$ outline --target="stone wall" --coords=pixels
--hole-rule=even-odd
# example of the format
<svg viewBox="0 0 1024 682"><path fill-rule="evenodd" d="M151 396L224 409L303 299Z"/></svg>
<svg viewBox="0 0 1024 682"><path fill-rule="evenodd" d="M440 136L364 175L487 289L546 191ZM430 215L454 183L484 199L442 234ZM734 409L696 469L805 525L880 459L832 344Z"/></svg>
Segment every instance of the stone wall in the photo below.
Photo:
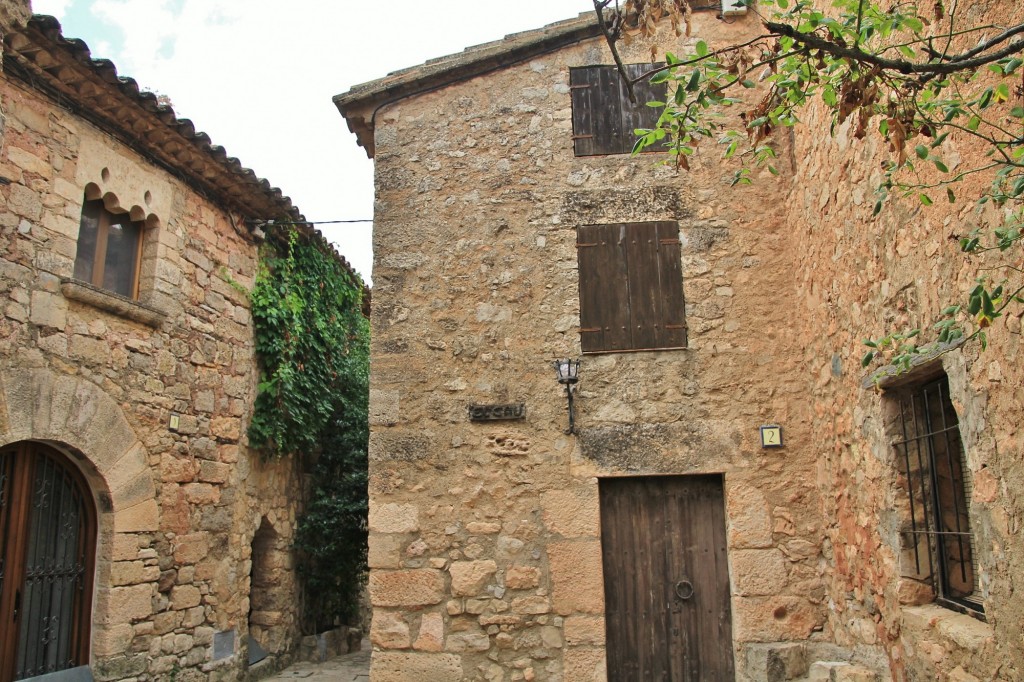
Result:
<svg viewBox="0 0 1024 682"><path fill-rule="evenodd" d="M301 480L293 460L266 463L248 449L245 434L256 382L248 291L255 275L257 247L238 219L101 132L18 83L0 81L0 108L6 117L0 153L0 311L0 444L40 439L71 455L91 481L100 515L91 663L98 680L236 679L245 667L250 614L250 579L253 539L262 522L287 547L293 534ZM99 198L146 221L139 302L130 302L69 280L73 271L83 199ZM262 598L258 624L278 653L286 657L298 638L296 580L288 558L277 557L269 570L273 599Z"/></svg>
<svg viewBox="0 0 1024 682"><path fill-rule="evenodd" d="M573 157L568 67L612 63L603 41L594 40L382 108L376 115L376 198L371 410L370 551L374 680L598 680L605 675L604 599L598 506L599 477L724 472L736 665L745 680L748 644L827 638L821 529L804 355L805 332L792 321L801 302L790 283L800 258L782 200L790 184L766 174L749 187L730 188L733 170L712 144L695 157L689 174L655 164L656 156ZM566 398L550 367L551 359L580 354L576 227L583 224L676 219L680 224L689 344L687 350L588 355L582 361L577 402L578 436L566 436ZM752 16L725 24L699 12L691 38L662 36L663 46L679 54L696 40L734 41L758 28ZM469 403L522 403L527 407L523 422L469 423ZM758 426L783 424L786 448L762 450ZM625 61L648 61L649 46L636 43L625 50Z"/></svg>
<svg viewBox="0 0 1024 682"><path fill-rule="evenodd" d="M817 379L810 384L813 412L810 433L819 464L817 473L828 540L829 621L839 644L882 643L888 648L897 679L1016 679L1024 668L1020 637L1022 608L1020 578L1024 573L1024 552L1019 537L1024 475L1020 460L1024 439L1019 423L1024 405L1020 307L989 329L990 348L983 353L976 342L944 355L939 362L947 375L965 449L971 525L974 532L987 624L925 602L932 598L907 577L913 569L901 555L900 518L906 515L906 493L892 441L892 395L862 388L861 340L897 330L922 327L924 341L935 338L930 328L945 306L964 301L976 278L1001 257L967 259L959 252L957 240L977 226L988 233L1001 222L1000 211L991 206L980 212L972 202L987 180L969 180L956 188L959 201L951 206L945 199L926 209L917 199L892 198L877 218L871 218L882 161L890 156L885 143L872 137L854 140L849 125L839 126L833 138L816 132L828 129L820 111L811 111L796 138L797 173L788 200L797 254L797 319L806 346L800 357L804 373ZM991 1L972 4L962 19L965 25L983 24L993 15L1009 25L1022 19L1020 3ZM944 158L954 170L963 170L981 158L981 144L953 135ZM922 375L911 371L908 382Z"/></svg>
<svg viewBox="0 0 1024 682"><path fill-rule="evenodd" d="M32 11L28 0L0 0L0 37L1 39L9 27L23 25L31 15ZM2 71L2 65L0 65L0 71Z"/></svg>

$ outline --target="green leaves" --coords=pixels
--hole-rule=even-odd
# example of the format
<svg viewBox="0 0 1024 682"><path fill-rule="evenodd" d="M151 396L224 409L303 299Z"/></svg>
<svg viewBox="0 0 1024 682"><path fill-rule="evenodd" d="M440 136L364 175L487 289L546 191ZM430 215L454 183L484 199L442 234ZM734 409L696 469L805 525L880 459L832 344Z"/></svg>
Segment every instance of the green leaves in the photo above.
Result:
<svg viewBox="0 0 1024 682"><path fill-rule="evenodd" d="M920 333L920 329L916 328L903 332L897 332L891 333L878 339L865 339L861 342L870 349L861 359L861 367L868 367L875 359L886 360L904 370L909 367L914 357L922 352L919 346L913 341Z"/></svg>
<svg viewBox="0 0 1024 682"><path fill-rule="evenodd" d="M366 322L361 313L361 285L341 264L328 244L320 238L300 234L293 230L281 234L272 233L265 244L255 286L251 296L256 352L261 368L261 377L249 433L251 443L269 456L282 456L297 453L315 454L321 450L322 433L336 408L338 388L352 371L362 371L352 361L367 354L358 347L360 335L365 335Z"/></svg>
<svg viewBox="0 0 1024 682"><path fill-rule="evenodd" d="M331 625L337 617L354 619L358 609L361 578L366 568L367 470L369 358L369 328L362 311L362 283L343 266L330 245L319 235L302 234L293 228L271 232L262 251L259 273L251 297L257 356L262 371L249 432L250 443L268 457L298 456L305 459L315 485L303 516L297 522L296 544L301 556L299 571L308 594L305 632L312 632L317 625Z"/></svg>
<svg viewBox="0 0 1024 682"><path fill-rule="evenodd" d="M1019 51L1004 57L1005 41L987 46L965 37L988 29L953 21L944 7L909 3L882 3L877 0L762 0L757 4L768 36L745 43L711 45L697 40L690 55L667 57L666 79L675 81L674 95L658 121L664 140L653 131L643 131L638 147L666 141L673 161L682 169L690 168L687 160L709 136L719 142L734 185L751 183L755 165L777 173L770 137L782 127L798 125L806 104L821 99L814 116L824 109L832 135L842 135L854 154L883 146L856 147L865 137L879 135L890 153L883 159L872 216L880 216L891 193L895 209L915 211L941 202L959 226L961 220L989 221L999 215L1002 224L953 240L968 257L1008 255L1000 262L985 260L985 268L1021 279L1020 252L1024 222L1024 106L1020 91L1024 55ZM970 296L967 302L935 329L943 340L962 338L961 322L977 327L971 336L988 343L983 331L1014 298L999 298L988 285ZM872 348L863 361L870 364L881 353L905 359L911 351L897 349L914 337L893 335L885 347ZM965 205L950 213L950 206L967 199L990 205L973 215ZM742 116L730 115L727 107L742 101ZM928 9L929 17L918 16L918 6ZM898 213L884 216L890 226ZM935 215L926 220L938 227Z"/></svg>
<svg viewBox="0 0 1024 682"><path fill-rule="evenodd" d="M694 70L688 82L685 87L687 92L696 92L699 86L701 78L701 74L700 70Z"/></svg>

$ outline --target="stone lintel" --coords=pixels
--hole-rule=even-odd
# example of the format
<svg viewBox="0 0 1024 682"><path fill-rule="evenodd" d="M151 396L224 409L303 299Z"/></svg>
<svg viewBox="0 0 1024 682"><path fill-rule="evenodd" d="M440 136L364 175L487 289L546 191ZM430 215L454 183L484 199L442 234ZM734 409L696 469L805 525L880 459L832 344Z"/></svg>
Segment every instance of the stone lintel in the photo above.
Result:
<svg viewBox="0 0 1024 682"><path fill-rule="evenodd" d="M949 342L936 342L920 349L920 353L912 358L908 368L901 367L891 364L880 367L863 378L861 383L863 389L876 388L883 390L892 390L910 383L916 383L940 374L942 367L942 356L949 352L958 348L964 343L964 338Z"/></svg>

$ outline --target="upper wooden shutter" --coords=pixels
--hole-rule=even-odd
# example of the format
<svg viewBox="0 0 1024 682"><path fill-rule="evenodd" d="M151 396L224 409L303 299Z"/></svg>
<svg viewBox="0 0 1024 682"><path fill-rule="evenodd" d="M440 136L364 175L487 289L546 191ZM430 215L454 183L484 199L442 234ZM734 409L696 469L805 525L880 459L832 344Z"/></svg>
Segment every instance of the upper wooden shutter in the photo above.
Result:
<svg viewBox="0 0 1024 682"><path fill-rule="evenodd" d="M686 343L685 306L682 287L681 254L677 223L668 221L580 226L578 233L578 254L580 285L581 345L583 352L684 348Z"/></svg>
<svg viewBox="0 0 1024 682"><path fill-rule="evenodd" d="M575 156L630 153L636 141L635 128L655 128L661 109L647 106L647 102L666 100L667 83L652 84L646 79L634 84L635 104L630 101L625 83L615 66L590 66L570 69L570 80ZM631 79L658 66L654 64L630 64L624 66Z"/></svg>

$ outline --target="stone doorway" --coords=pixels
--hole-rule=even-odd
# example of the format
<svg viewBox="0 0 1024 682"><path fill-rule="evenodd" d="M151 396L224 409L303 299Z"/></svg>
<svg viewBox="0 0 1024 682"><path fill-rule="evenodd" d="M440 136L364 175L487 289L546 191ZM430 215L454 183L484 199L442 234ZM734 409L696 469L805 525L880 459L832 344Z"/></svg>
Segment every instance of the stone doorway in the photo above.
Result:
<svg viewBox="0 0 1024 682"><path fill-rule="evenodd" d="M249 664L253 665L269 655L281 653L289 647L288 615L294 598L289 588L291 584L287 573L293 569L287 541L281 537L268 518L263 517L252 542L252 566L250 578L249 642Z"/></svg>
<svg viewBox="0 0 1024 682"><path fill-rule="evenodd" d="M0 622L5 623L0 629L0 682L5 682L52 673L87 664L89 659L92 584L97 530L95 509L86 480L63 454L41 443L22 442L0 449Z"/></svg>
<svg viewBox="0 0 1024 682"><path fill-rule="evenodd" d="M723 480L721 475L695 475L616 478L601 479L599 485L603 563L604 567L607 639L608 682L631 682L635 680L672 680L676 682L723 682L735 680L731 626L731 613Z"/></svg>

